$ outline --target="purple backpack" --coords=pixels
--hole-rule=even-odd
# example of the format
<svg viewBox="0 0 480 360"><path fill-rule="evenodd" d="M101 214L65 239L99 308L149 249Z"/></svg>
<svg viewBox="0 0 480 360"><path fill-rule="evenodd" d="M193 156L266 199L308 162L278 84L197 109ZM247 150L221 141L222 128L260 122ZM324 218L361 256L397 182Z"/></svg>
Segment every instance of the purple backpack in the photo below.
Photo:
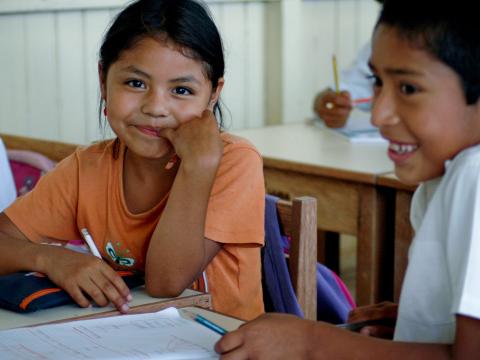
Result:
<svg viewBox="0 0 480 360"><path fill-rule="evenodd" d="M284 254L289 252L290 245L287 237L282 234L276 206L278 198L267 194L265 210L265 245L262 251L262 278L265 308L267 312L275 312L288 313L303 317L303 313L298 303L289 274L287 261ZM332 271L320 263L317 263L317 319L335 324L343 323L347 320L348 314L355 306L353 299L343 281Z"/></svg>

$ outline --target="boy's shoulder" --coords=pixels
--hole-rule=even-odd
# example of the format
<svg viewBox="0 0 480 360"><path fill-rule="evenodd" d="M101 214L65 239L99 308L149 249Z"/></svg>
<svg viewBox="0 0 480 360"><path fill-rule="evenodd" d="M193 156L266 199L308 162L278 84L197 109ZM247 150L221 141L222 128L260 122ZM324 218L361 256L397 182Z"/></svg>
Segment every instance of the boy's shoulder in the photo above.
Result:
<svg viewBox="0 0 480 360"><path fill-rule="evenodd" d="M465 169L471 171L476 171L480 172L480 144L466 148L455 156L452 160L448 160L445 165L446 170L446 174L459 171L461 169Z"/></svg>

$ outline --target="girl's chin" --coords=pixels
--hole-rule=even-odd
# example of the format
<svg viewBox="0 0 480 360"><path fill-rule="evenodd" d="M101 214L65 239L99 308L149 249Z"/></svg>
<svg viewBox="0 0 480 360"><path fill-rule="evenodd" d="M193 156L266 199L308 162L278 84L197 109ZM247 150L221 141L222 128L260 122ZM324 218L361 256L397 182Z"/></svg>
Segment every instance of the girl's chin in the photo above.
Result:
<svg viewBox="0 0 480 360"><path fill-rule="evenodd" d="M127 145L132 152L137 156L153 160L160 160L168 157L169 158L173 156L175 152L173 148L167 140L164 144L157 144L148 146L142 145L144 146L135 146L133 143L131 147Z"/></svg>

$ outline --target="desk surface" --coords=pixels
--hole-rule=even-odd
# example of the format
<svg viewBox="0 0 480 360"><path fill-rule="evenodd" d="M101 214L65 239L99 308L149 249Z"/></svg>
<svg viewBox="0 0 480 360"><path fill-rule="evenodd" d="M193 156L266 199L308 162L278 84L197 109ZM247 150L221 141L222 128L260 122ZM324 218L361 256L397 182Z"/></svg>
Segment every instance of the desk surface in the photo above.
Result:
<svg viewBox="0 0 480 360"><path fill-rule="evenodd" d="M418 185L408 185L404 183L401 182L396 175L392 172L393 173L383 174L379 176L377 181L379 185L392 188L398 190L403 190L407 191L414 192L417 186Z"/></svg>
<svg viewBox="0 0 480 360"><path fill-rule="evenodd" d="M28 326L68 320L75 320L96 317L110 316L120 314L112 306L103 308L97 307L81 308L73 304L62 306L24 314L2 309L0 309L0 330ZM155 298L148 296L142 287L132 290L133 299L130 305L130 309L129 313L135 314L136 313L153 312L169 306L181 307L184 306L198 305L206 307L210 307L210 295L187 289L178 298Z"/></svg>
<svg viewBox="0 0 480 360"><path fill-rule="evenodd" d="M232 331L237 329L241 325L246 322L245 321L235 318L207 309L196 306L192 307L186 307L179 309L180 313L185 317L190 318L186 313L190 313L199 314L228 331Z"/></svg>
<svg viewBox="0 0 480 360"><path fill-rule="evenodd" d="M387 143L353 143L328 129L306 124L286 124L281 125L234 131L234 134L241 136L249 140L255 145L262 155L266 165L272 165L287 170L291 169L309 174L322 175L345 180L353 180L368 183L375 183L377 175L393 171L393 164L387 157Z"/></svg>

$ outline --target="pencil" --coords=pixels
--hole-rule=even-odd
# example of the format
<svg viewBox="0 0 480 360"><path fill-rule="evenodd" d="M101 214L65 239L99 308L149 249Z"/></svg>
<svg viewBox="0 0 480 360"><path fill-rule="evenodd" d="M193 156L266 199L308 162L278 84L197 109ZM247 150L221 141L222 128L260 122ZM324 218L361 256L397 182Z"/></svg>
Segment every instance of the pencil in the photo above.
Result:
<svg viewBox="0 0 480 360"><path fill-rule="evenodd" d="M208 320L202 316L198 314L196 314L193 320L203 325L213 331L221 335L225 335L227 332L228 331L218 325Z"/></svg>
<svg viewBox="0 0 480 360"><path fill-rule="evenodd" d="M335 86L335 91L338 95L340 93L339 80L336 57L335 55L332 55L332 63L333 71Z"/></svg>
<svg viewBox="0 0 480 360"><path fill-rule="evenodd" d="M81 233L90 250L92 254L98 258L102 259L102 257L97 248L95 244L93 239L86 228L82 228L81 231Z"/></svg>
<svg viewBox="0 0 480 360"><path fill-rule="evenodd" d="M355 105L369 103L373 100L372 99L371 97L367 98L360 98L352 100L352 105Z"/></svg>

